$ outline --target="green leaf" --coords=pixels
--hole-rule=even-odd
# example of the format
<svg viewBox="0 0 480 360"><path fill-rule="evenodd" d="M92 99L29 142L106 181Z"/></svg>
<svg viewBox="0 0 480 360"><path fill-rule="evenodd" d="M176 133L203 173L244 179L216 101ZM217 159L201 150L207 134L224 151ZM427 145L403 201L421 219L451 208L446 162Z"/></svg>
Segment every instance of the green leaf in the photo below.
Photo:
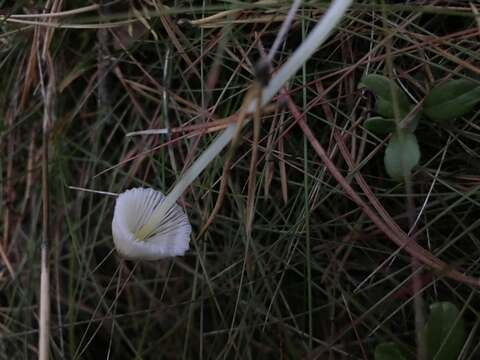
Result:
<svg viewBox="0 0 480 360"><path fill-rule="evenodd" d="M434 87L430 92L425 99L423 109L424 113L432 120L440 122L450 120L463 115L471 111L480 100L480 86L478 83L464 79L459 80L452 80Z"/></svg>
<svg viewBox="0 0 480 360"><path fill-rule="evenodd" d="M380 116L376 116L367 119L364 123L364 127L369 131L377 135L386 135L390 133L395 131L396 127L395 119L386 119Z"/></svg>
<svg viewBox="0 0 480 360"><path fill-rule="evenodd" d="M392 179L399 181L404 180L405 176L410 174L412 169L417 165L420 159L420 150L415 135L409 131L404 129L394 134L391 138L385 152L384 161L385 167L388 174Z"/></svg>
<svg viewBox="0 0 480 360"><path fill-rule="evenodd" d="M398 347L395 343L382 343L377 346L375 350L375 360L406 360L406 359L403 355Z"/></svg>
<svg viewBox="0 0 480 360"><path fill-rule="evenodd" d="M428 359L443 360L448 360L457 359L465 341L465 335L464 322L456 306L448 302L440 302L430 305L430 315L425 327L424 332L428 356Z"/></svg>
<svg viewBox="0 0 480 360"><path fill-rule="evenodd" d="M384 76L375 74L370 74L363 78L359 85L359 88L366 88L374 94L376 102L375 107L376 113L386 118L395 118L393 100L396 95L398 104L401 119L402 118L411 111L412 105L405 93L401 90L395 82Z"/></svg>

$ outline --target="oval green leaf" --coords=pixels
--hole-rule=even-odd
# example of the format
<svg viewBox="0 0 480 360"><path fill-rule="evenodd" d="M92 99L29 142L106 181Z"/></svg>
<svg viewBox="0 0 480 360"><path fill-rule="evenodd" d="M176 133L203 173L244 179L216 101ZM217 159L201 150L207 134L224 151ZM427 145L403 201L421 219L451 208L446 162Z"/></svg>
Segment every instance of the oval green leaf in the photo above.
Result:
<svg viewBox="0 0 480 360"><path fill-rule="evenodd" d="M359 85L359 88L366 88L374 94L376 102L375 109L376 113L386 118L394 118L394 103L393 100L395 95L396 97L401 118L402 118L411 111L412 105L410 101L406 95L395 82L382 75L370 74L363 78Z"/></svg>
<svg viewBox="0 0 480 360"><path fill-rule="evenodd" d="M461 351L465 341L465 333L464 322L457 307L453 304L448 302L440 302L430 305L430 315L424 329L424 334L426 341L428 355L428 359L445 360L457 359Z"/></svg>
<svg viewBox="0 0 480 360"><path fill-rule="evenodd" d="M415 135L407 130L401 130L392 136L385 152L384 161L385 168L389 176L393 179L399 181L403 181L406 176L410 175L411 171L418 163L420 159L420 150Z"/></svg>
<svg viewBox="0 0 480 360"><path fill-rule="evenodd" d="M430 92L425 99L423 109L424 113L432 120L440 122L450 120L463 115L471 111L476 104L480 101L480 85L476 82L464 79L458 80L451 80L440 85L434 87Z"/></svg>
<svg viewBox="0 0 480 360"><path fill-rule="evenodd" d="M395 119L386 119L377 115L376 117L372 117L367 119L364 123L364 127L369 131L376 135L386 135L395 131L396 127Z"/></svg>
<svg viewBox="0 0 480 360"><path fill-rule="evenodd" d="M375 350L375 360L406 360L406 359L403 355L398 347L395 343L382 343L377 346Z"/></svg>

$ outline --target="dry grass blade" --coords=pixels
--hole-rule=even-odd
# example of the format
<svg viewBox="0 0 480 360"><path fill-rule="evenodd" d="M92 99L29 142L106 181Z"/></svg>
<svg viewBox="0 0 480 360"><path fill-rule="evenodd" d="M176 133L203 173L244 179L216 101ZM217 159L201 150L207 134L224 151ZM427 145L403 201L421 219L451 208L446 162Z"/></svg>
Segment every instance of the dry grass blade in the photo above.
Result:
<svg viewBox="0 0 480 360"><path fill-rule="evenodd" d="M38 32L39 36L37 44L37 63L39 66L39 70L43 102L42 143L42 230L41 257L40 291L39 322L39 360L49 360L50 322L50 274L49 253L50 249L49 214L50 210L49 205L49 145L50 131L55 118L56 75L52 57L49 49L53 34L53 28L46 28ZM52 5L52 12L58 11L62 5L62 1L55 1Z"/></svg>

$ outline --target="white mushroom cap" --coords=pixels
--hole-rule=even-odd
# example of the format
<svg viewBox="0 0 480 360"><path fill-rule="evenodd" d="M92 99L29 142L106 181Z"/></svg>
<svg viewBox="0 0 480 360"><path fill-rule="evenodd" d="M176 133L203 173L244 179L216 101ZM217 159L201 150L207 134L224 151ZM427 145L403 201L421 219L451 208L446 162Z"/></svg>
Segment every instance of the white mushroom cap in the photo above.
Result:
<svg viewBox="0 0 480 360"><path fill-rule="evenodd" d="M186 215L180 206L174 204L161 221L154 229L148 237L143 240L137 238L136 233L150 218L155 209L165 200L165 196L161 192L146 188L133 188L119 195L116 201L112 225L113 240L116 248L119 253L126 258L133 260L156 260L168 257L177 256L182 256L189 248L189 243L191 231L191 226Z"/></svg>

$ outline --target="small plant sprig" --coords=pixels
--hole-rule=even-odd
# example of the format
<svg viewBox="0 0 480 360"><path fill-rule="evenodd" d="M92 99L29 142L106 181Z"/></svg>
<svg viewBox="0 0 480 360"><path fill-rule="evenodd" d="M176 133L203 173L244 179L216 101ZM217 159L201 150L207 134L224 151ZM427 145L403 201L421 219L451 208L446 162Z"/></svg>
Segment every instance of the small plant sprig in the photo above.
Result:
<svg viewBox="0 0 480 360"><path fill-rule="evenodd" d="M433 87L424 100L423 105L415 115L407 122L406 126L397 129L398 125L394 118L394 95L398 104L400 120L410 116L414 109L414 106L407 96L394 81L384 76L376 74L371 74L364 77L358 87L370 91L374 98L374 111L376 115L365 120L364 124L365 128L374 134L380 136L393 133L385 150L384 163L386 171L391 178L398 181L403 181L405 176L409 176L412 170L419 162L421 153L416 137L414 133L420 119L425 116L431 120L441 124L464 115L473 109L476 104L480 102L480 84L467 79L451 80Z"/></svg>
<svg viewBox="0 0 480 360"><path fill-rule="evenodd" d="M218 156L223 149L233 138L241 124L233 123L226 128L186 171L170 192L165 197L160 192L148 193L146 189L133 189L119 196L115 208L112 229L115 244L118 251L123 255L131 258L153 260L169 256L181 255L188 247L190 227L178 231L183 235L175 237L162 237L166 230L176 226L176 222L170 222L172 217L182 224L186 223L185 219L179 211L175 202L208 165L212 161ZM354 0L335 0L308 36L288 59L272 77L269 83L263 88L260 96L261 102L260 106L266 105L288 80L290 80L301 67L327 38L343 17ZM253 99L246 107L248 113L254 112L257 107L257 99ZM177 247L173 245L159 246L160 242L173 243L175 238L182 243ZM179 251L166 251L166 249L174 249ZM187 240L183 237L188 233ZM176 233L175 227L172 231Z"/></svg>
<svg viewBox="0 0 480 360"><path fill-rule="evenodd" d="M436 86L428 93L421 105L415 107L407 96L394 81L382 75L370 74L363 78L359 86L369 91L373 98L375 116L368 118L364 123L365 128L374 134L380 136L392 134L385 150L384 159L385 170L392 179L398 181L405 181L408 195L411 185L411 177L412 169L420 162L420 150L415 133L419 120L424 117L439 123L450 121L467 113L480 101L480 85L471 80L451 80ZM447 303L436 303L430 306L431 312L430 317L422 332L422 324L417 330L417 310L423 320L422 306L416 307L417 357L423 359L449 360L457 358L465 341L464 336L463 321L459 316L459 312L453 304ZM406 356L395 343L382 343L375 349L375 360L407 360ZM394 114L395 106L399 112ZM412 260L412 266L416 266Z"/></svg>

